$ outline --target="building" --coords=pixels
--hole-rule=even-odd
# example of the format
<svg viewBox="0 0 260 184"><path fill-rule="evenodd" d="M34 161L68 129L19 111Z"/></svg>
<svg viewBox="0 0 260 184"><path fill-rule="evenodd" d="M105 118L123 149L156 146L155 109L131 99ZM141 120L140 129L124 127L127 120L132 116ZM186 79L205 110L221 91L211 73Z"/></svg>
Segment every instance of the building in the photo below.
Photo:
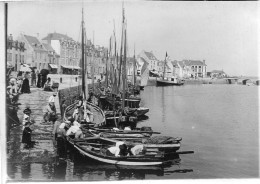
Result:
<svg viewBox="0 0 260 184"><path fill-rule="evenodd" d="M158 74L158 64L159 60L155 57L152 51L150 52L144 51L144 50L137 56L137 60L140 65L144 64L143 63L143 61L139 58L142 58L149 63L149 70L154 72L154 73Z"/></svg>
<svg viewBox="0 0 260 184"><path fill-rule="evenodd" d="M227 74L222 70L214 70L210 72L210 77L213 78L220 78L227 77Z"/></svg>
<svg viewBox="0 0 260 184"><path fill-rule="evenodd" d="M13 40L13 37L11 33L10 35L7 39L7 67L8 65L10 69L11 67L13 71L19 71L22 64L24 64L25 58L25 44L24 42L20 42L17 40Z"/></svg>
<svg viewBox="0 0 260 184"><path fill-rule="evenodd" d="M35 68L39 70L44 69L48 69L48 52L43 46L39 39L39 35L36 36L38 37L22 34L24 33L21 33L18 38L19 41L25 43L24 48L25 46L24 63L29 65L30 67Z"/></svg>
<svg viewBox="0 0 260 184"><path fill-rule="evenodd" d="M81 45L80 43L75 41L71 38L66 35L58 33L50 33L47 36L42 39L43 43L51 45L51 46L55 51L57 55L59 55L58 69L59 73L64 74L79 74L80 67L79 67L81 55Z"/></svg>
<svg viewBox="0 0 260 184"><path fill-rule="evenodd" d="M205 60L202 61L198 60L188 60L176 61L176 60L172 62L173 67L174 65L174 70L173 72L175 76L182 78L193 78L202 77L206 77L207 75Z"/></svg>
<svg viewBox="0 0 260 184"><path fill-rule="evenodd" d="M59 66L59 57L60 57L55 51L50 44L43 43L44 48L47 50L48 54L48 70L49 70L51 74L55 74L60 73L58 66Z"/></svg>

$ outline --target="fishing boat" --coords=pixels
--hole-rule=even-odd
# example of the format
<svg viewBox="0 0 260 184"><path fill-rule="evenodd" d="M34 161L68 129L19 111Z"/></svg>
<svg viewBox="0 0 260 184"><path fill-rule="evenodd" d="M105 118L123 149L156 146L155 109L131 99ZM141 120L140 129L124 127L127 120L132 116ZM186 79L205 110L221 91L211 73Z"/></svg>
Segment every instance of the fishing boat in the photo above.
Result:
<svg viewBox="0 0 260 184"><path fill-rule="evenodd" d="M170 77L166 77L165 74L166 65L167 59L167 51L166 54L164 65L164 69L162 78L156 78L156 85L159 86L174 86L172 85L180 86L184 84L184 81L174 76Z"/></svg>
<svg viewBox="0 0 260 184"><path fill-rule="evenodd" d="M83 155L94 160L104 163L118 165L123 165L144 166L161 165L166 163L169 162L170 157L166 157L170 155L169 154L162 151L159 151L151 145L142 145L143 147L142 151L135 155L119 156L121 157L111 156L107 155L106 152L109 147L112 147L117 145L118 141L111 139L99 137L95 137L91 138L87 138L75 140L71 139L69 139L70 142L74 147L76 149ZM128 142L126 142L127 147L133 147L139 145ZM176 155L184 154L188 154L188 152L174 152L176 153L172 153Z"/></svg>
<svg viewBox="0 0 260 184"><path fill-rule="evenodd" d="M95 124L95 126L101 126L105 125L105 115L102 109L98 106L94 104L89 102L86 100L88 96L87 73L87 65L85 59L87 58L86 55L85 48L86 36L86 32L84 26L83 13L83 9L82 11L82 15L81 30L82 34L81 36L82 40L81 41L82 53L81 58L82 76L81 78L82 82L82 86L81 93L83 97L83 108L78 109L81 111L78 113L82 114L84 114L80 116L82 117L86 117L85 114L86 109L89 108L91 113L93 113L91 115L93 120L92 124ZM72 116L74 111L77 107L77 103L74 103L66 107L63 117L64 117L64 121L68 121L68 117ZM80 121L86 121L86 119L84 118L84 119Z"/></svg>
<svg viewBox="0 0 260 184"><path fill-rule="evenodd" d="M115 157L117 156L110 156L106 154L107 147L108 148L114 146L116 146L116 142L119 142L117 141L112 141L112 139L100 138L85 138L87 139L79 140L71 140L69 141L73 144L74 148L78 150L79 152L87 157L97 161L109 164L122 165L133 165L137 166L138 165L142 166L155 165L160 165L164 163L164 157L163 153L159 152L150 151L150 150L143 153L137 155L125 156Z"/></svg>

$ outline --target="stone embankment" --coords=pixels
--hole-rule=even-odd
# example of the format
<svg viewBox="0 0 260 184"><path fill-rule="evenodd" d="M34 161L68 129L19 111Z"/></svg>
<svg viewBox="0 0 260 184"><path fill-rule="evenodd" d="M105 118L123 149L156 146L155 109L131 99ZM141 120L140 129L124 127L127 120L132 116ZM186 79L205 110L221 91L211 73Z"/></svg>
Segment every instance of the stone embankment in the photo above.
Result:
<svg viewBox="0 0 260 184"><path fill-rule="evenodd" d="M16 124L20 125L10 129L10 133L9 138L7 144L7 159L8 163L33 162L51 162L55 159L56 155L55 146L54 148L52 131L53 129L53 124L47 123L43 123L43 109L47 106L49 97L54 93L52 92L47 92L40 88L31 88L31 94L20 94L19 99L17 103L20 103L17 113L19 120ZM57 113L61 113L60 106L60 100L64 102L68 105L74 102L79 93L80 89L78 77L77 80L74 78L79 76L51 75L47 75L50 77L56 82L60 82L57 79L62 76L63 80L59 85L59 95L55 99L55 104ZM33 126L32 141L37 141L34 147L30 149L25 149L23 144L21 143L22 139L23 125L22 127L23 112L26 107L30 108L32 112L31 116L35 123ZM91 83L90 78L87 83ZM95 80L95 86L97 81ZM91 87L91 85L88 86Z"/></svg>
<svg viewBox="0 0 260 184"><path fill-rule="evenodd" d="M48 104L48 98L54 93L50 92L43 91L43 89L35 88L31 88L31 94L20 94L18 102L21 104L17 113L18 117L20 121L20 126L13 127L10 131L10 138L7 144L8 151L7 156L8 162L22 162L25 160L28 162L38 162L51 161L55 156L55 149L53 145L53 137L52 135L53 125L49 123L43 123L43 108ZM24 149L22 142L21 144L23 128L22 124L23 114L23 110L27 107L31 108L32 114L32 118L35 122L33 126L32 141L37 141L34 147L30 149ZM59 112L58 98L56 102L57 111Z"/></svg>

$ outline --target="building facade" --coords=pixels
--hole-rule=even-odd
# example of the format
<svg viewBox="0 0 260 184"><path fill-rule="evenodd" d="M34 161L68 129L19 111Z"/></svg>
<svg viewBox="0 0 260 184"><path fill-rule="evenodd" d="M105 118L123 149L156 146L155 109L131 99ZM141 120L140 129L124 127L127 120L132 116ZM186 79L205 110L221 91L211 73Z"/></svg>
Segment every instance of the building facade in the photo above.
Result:
<svg viewBox="0 0 260 184"><path fill-rule="evenodd" d="M48 69L48 52L44 47L43 45L37 37L23 34L20 34L19 38L18 36L18 40L24 42L25 44L25 56L24 63L29 65L29 66L34 68L40 71L42 69Z"/></svg>
<svg viewBox="0 0 260 184"><path fill-rule="evenodd" d="M202 61L198 60L188 60L176 61L176 60L172 62L173 67L173 74L178 77L183 78L196 78L200 77L202 78L207 77L207 72L206 67L205 60Z"/></svg>
<svg viewBox="0 0 260 184"><path fill-rule="evenodd" d="M137 61L140 62L139 64L143 61L139 59L141 57L147 62L149 63L149 70L154 72L157 73L158 73L158 64L159 60L155 57L152 51L150 52L148 52L144 50L137 56Z"/></svg>
<svg viewBox="0 0 260 184"><path fill-rule="evenodd" d="M25 63L25 53L26 49L25 48L25 44L24 42L20 42L17 40L13 40L13 36L11 34L7 39L7 65L10 69L11 67L13 71L19 71L21 66L21 65Z"/></svg>
<svg viewBox="0 0 260 184"><path fill-rule="evenodd" d="M59 56L51 46L50 44L43 43L44 48L47 50L48 54L48 69L51 74L56 74L60 72L58 67L59 65Z"/></svg>
<svg viewBox="0 0 260 184"><path fill-rule="evenodd" d="M58 33L50 33L46 36L42 40L43 43L51 45L51 46L59 57L59 61L57 64L58 69L57 69L60 74L78 74L80 69L79 64L80 64L81 52L81 44L75 41L71 38L66 35Z"/></svg>
<svg viewBox="0 0 260 184"><path fill-rule="evenodd" d="M227 77L227 74L222 70L214 70L210 72L210 77L213 78L222 78Z"/></svg>
<svg viewBox="0 0 260 184"><path fill-rule="evenodd" d="M71 38L66 35L58 33L49 33L46 37L41 40L46 44L50 44L51 46L59 56L58 71L59 73L64 74L80 74L81 68L81 56L82 50L81 45L80 43L75 41ZM90 40L87 40L87 42L84 49L86 53L85 58L86 65L87 67L87 72L89 76L93 71L95 75L102 74L105 72L106 62L106 49L103 47L97 46L95 47Z"/></svg>

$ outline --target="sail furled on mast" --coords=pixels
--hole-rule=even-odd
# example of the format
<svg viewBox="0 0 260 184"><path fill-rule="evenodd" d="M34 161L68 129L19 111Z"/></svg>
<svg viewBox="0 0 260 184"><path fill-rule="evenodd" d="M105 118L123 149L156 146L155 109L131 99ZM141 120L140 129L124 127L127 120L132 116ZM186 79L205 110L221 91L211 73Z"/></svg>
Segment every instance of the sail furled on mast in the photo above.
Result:
<svg viewBox="0 0 260 184"><path fill-rule="evenodd" d="M166 53L164 65L163 78L164 80L165 74L166 65L167 57L167 51Z"/></svg>
<svg viewBox="0 0 260 184"><path fill-rule="evenodd" d="M84 23L83 15L84 17L83 8L82 11L82 15L81 30L82 35L81 36L81 56L82 72L82 94L84 99L86 99L86 95L85 80L86 80L85 77L85 55L84 40L85 42L84 38L85 34Z"/></svg>

